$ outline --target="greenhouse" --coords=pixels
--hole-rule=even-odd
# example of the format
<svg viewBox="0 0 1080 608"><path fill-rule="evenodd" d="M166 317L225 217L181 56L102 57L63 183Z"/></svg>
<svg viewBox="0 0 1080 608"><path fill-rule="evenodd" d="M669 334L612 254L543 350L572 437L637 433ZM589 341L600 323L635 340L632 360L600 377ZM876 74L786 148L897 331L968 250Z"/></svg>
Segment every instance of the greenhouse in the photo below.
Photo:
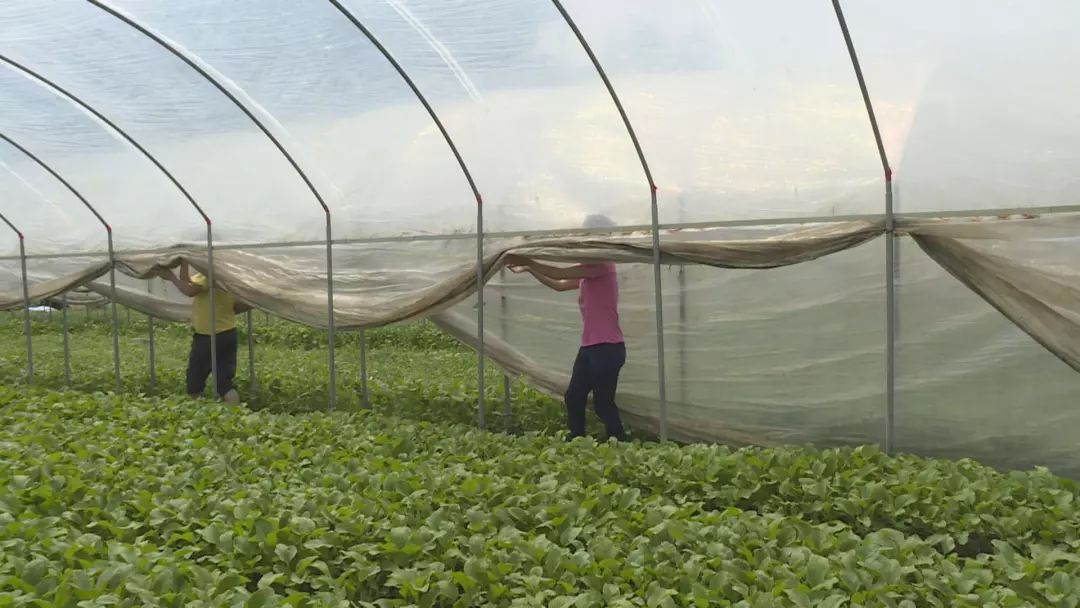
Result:
<svg viewBox="0 0 1080 608"><path fill-rule="evenodd" d="M185 320L187 301L153 274L186 259L218 286L260 311L329 332L329 408L335 408L335 337L425 318L478 351L481 395L486 360L510 377L557 396L565 389L578 335L576 303L503 270L507 253L557 263L615 261L622 287L621 313L630 351L619 398L631 426L664 439L734 445L882 445L889 451L950 458L970 457L1004 470L1046 466L1059 475L1079 476L1080 278L1077 274L1080 168L1080 4L1066 1L1008 2L780 2L537 0L198 0L5 0L0 6L0 213L10 231L0 248L0 307L26 317L27 354L32 353L31 306L106 301L129 308L161 320ZM618 226L602 231L582 228L586 216L610 216ZM487 425L484 399L479 400L476 423Z"/></svg>

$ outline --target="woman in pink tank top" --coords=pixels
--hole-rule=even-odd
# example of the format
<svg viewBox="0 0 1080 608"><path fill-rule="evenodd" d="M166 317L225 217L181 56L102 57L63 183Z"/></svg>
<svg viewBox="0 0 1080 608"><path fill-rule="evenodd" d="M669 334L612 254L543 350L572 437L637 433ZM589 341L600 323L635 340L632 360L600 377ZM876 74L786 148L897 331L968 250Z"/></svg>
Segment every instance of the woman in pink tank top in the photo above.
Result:
<svg viewBox="0 0 1080 608"><path fill-rule="evenodd" d="M585 419L588 396L592 393L595 412L604 424L607 437L625 440L625 433L615 398L620 371L626 362L626 348L619 322L617 274L613 263L582 264L570 267L555 267L511 255L507 261L515 273L528 272L544 285L556 291L578 291L578 302L583 324L581 343L573 368L572 376L565 397L570 439L585 435ZM610 227L614 224L604 216L590 216L586 221L586 228Z"/></svg>

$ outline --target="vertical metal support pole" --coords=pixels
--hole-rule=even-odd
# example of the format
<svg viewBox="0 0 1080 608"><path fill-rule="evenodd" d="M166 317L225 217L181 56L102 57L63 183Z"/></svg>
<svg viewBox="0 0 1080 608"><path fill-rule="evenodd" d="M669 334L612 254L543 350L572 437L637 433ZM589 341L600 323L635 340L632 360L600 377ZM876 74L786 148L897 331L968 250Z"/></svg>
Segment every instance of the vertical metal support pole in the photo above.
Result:
<svg viewBox="0 0 1080 608"><path fill-rule="evenodd" d="M149 365L149 379L151 387L156 387L156 359L155 336L155 326L153 316L147 314L148 328Z"/></svg>
<svg viewBox="0 0 1080 608"><path fill-rule="evenodd" d="M122 388L120 358L119 335L119 324L118 311L116 297L116 263L112 229L108 226L108 252L110 263L110 288L112 335L114 368L115 384L118 393Z"/></svg>
<svg viewBox="0 0 1080 608"><path fill-rule="evenodd" d="M884 450L888 453L892 453L895 437L894 417L895 395L895 337L896 333L894 260L895 256L895 228L893 198L892 172L864 76L858 58L839 0L831 0L841 30L865 105L885 177L886 287L886 402L884 444Z"/></svg>
<svg viewBox="0 0 1080 608"><path fill-rule="evenodd" d="M257 391L257 381L255 373L255 346L252 311L250 309L246 314L247 346L248 350L248 375L249 393L253 399Z"/></svg>
<svg viewBox="0 0 1080 608"><path fill-rule="evenodd" d="M361 403L363 408L367 409L371 409L370 394L367 361L367 341L366 330L362 329L359 331L360 349L361 385Z"/></svg>
<svg viewBox="0 0 1080 608"><path fill-rule="evenodd" d="M678 337L679 361L679 399L684 403L690 402L687 395L687 326L688 309L687 294L687 266L683 264L678 267L677 275L679 298L679 333ZM685 222L685 197L679 196L679 222Z"/></svg>
<svg viewBox="0 0 1080 608"><path fill-rule="evenodd" d="M895 255L893 271L895 281L897 286L894 297L895 307L895 324L897 339L899 341L902 330L902 313L901 292L903 280L902 268L903 264L902 260L904 248L904 241L898 238L895 242ZM902 212L902 201L901 184L896 182L892 182L893 192L893 217ZM896 346L898 351L899 345Z"/></svg>
<svg viewBox="0 0 1080 608"><path fill-rule="evenodd" d="M886 191L887 222L891 228L886 236L888 237L887 248L891 245L893 256L890 271L893 282L890 286L887 281L888 296L892 301L891 311L887 311L892 328L892 345L887 347L889 360L887 362L887 414L888 428L886 450L891 454L895 449L895 428L894 413L897 394L896 382L899 353L899 342L902 329L902 305L901 301L902 277L902 260L904 241L895 235L895 215L901 211L901 198L900 185L890 179L887 183L887 187L892 186L892 203L889 205L889 190Z"/></svg>
<svg viewBox="0 0 1080 608"><path fill-rule="evenodd" d="M64 369L65 387L71 388L71 367L70 344L68 309L68 305L67 292L62 295L62 317L63 337L64 359Z"/></svg>
<svg viewBox="0 0 1080 608"><path fill-rule="evenodd" d="M658 373L658 383L660 437L661 441L667 441L668 435L666 380L666 355L664 329L663 304L661 265L661 255L659 231L659 223L656 187L652 186L652 192L651 209L654 283L655 305L656 340Z"/></svg>
<svg viewBox="0 0 1080 608"><path fill-rule="evenodd" d="M22 283L24 306L24 330L26 343L27 359L27 380L30 385L34 385L34 370L32 337L31 316L31 307L26 259L25 244L23 235L19 233L20 258Z"/></svg>
<svg viewBox="0 0 1080 608"><path fill-rule="evenodd" d="M622 120L634 147L650 189L655 306L658 381L658 407L660 439L666 442L668 434L667 426L666 357L664 334L660 239L657 197L657 187L646 159L641 145L627 113L600 62L577 25L559 0L551 1L575 35L603 82Z"/></svg>
<svg viewBox="0 0 1080 608"><path fill-rule="evenodd" d="M485 360L486 356L484 322L485 317L484 312L485 303L484 296L484 247L483 206L482 201L478 195L477 200L477 242L476 277L478 345L477 349L478 359L478 424L480 429L486 429Z"/></svg>
<svg viewBox="0 0 1080 608"><path fill-rule="evenodd" d="M886 321L887 325L886 336L886 391L885 452L892 454L895 444L895 426L894 422L895 400L896 319L895 255L896 245L892 181L890 175L886 182L886 270Z"/></svg>
<svg viewBox="0 0 1080 608"><path fill-rule="evenodd" d="M512 427L512 401L511 380L510 375L503 373L503 382L504 432L509 433ZM507 305L505 268L499 268L500 282L500 314L501 336L503 340L508 340Z"/></svg>
<svg viewBox="0 0 1080 608"><path fill-rule="evenodd" d="M207 259L208 263L207 274L207 285L210 311L209 328L209 334L211 357L211 392L219 398L225 397L218 392L218 378L219 370L217 353L218 353L216 314L216 294L214 253L213 246L212 224L206 220L207 232Z"/></svg>
<svg viewBox="0 0 1080 608"><path fill-rule="evenodd" d="M336 409L337 394L336 379L336 363L334 301L333 256L332 246L331 217L328 207L325 214L326 224L326 250L327 282L328 330L329 370L329 410Z"/></svg>

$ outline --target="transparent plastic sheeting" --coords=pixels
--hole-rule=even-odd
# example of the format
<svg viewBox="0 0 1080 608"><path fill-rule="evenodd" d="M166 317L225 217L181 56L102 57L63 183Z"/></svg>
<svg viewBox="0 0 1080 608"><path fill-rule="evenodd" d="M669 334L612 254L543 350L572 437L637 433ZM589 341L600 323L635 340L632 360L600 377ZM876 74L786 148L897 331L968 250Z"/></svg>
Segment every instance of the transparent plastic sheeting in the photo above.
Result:
<svg viewBox="0 0 1080 608"><path fill-rule="evenodd" d="M696 266L668 267L663 274L669 432L680 439L766 444L854 445L881 441L884 422L885 325L884 250L880 241L801 265L771 270L728 270ZM896 449L951 458L972 457L997 467L1021 469L1044 465L1070 477L1080 477L1075 454L1080 417L1075 406L1080 377L932 261L909 239L899 239L902 253L898 267L898 308ZM550 292L526 278L506 273L488 287L487 330L511 344L528 345L527 351L542 367L568 374L578 347L576 302L572 295ZM635 424L655 430L657 383L651 268L641 265L619 266L621 312L630 355L620 387L620 405L635 417ZM1080 253L1080 237L1064 241L1054 237L1014 243L994 239L988 248L1000 254L1004 249L1026 264L1061 271L1073 286L1080 286L1074 263Z"/></svg>
<svg viewBox="0 0 1080 608"><path fill-rule="evenodd" d="M878 223L884 213L882 168L831 2L564 0L624 102L657 181L661 223L774 220L859 215ZM1080 177L1080 5L1070 0L851 2L844 7L896 177L896 210L949 215L956 211L1076 206ZM476 203L437 128L389 63L330 2L282 0L115 0L108 3L168 40L225 86L281 141L330 207L335 239L466 234L476 230ZM605 213L621 226L650 223L649 190L623 123L578 41L549 0L343 0L342 4L381 40L432 103L474 175L483 197L486 231L577 229L587 214ZM727 270L688 265L663 271L671 429L735 441L852 443L879 440L884 403L884 261L880 242L778 270ZM314 316L325 297L325 217L316 197L269 139L212 84L146 36L84 0L7 0L0 4L0 53L60 85L108 117L162 162L212 218L216 243L236 245L313 240L311 247L230 249L271 260L291 278L262 277L282 298L301 289ZM1069 470L1067 435L1078 428L1066 405L1075 374L909 242L900 239L897 446L927 453L975 456L1010 467L1049 462ZM0 60L0 130L64 176L113 226L117 250L196 251L206 237L205 223L186 198L144 155L64 96ZM106 231L70 191L14 147L0 140L0 211L24 232L30 256L92 251L95 257L28 259L31 283L64 277L105 261ZM400 300L455 280L468 281L476 243L463 239L334 246L335 283L344 304ZM514 279L496 277L484 314L517 366L547 388L557 387L572 358L577 332L575 304ZM626 406L643 426L655 425L655 359L651 269L626 262L623 299L632 355L624 380ZM1031 269L1042 285L1070 284L1076 266L1068 220L1048 239L1049 215L1032 234L1008 222L1009 238L957 240L977 260L1005 259ZM444 327L467 340L476 311L465 287L454 309L437 311ZM20 293L18 261L0 260L0 292ZM710 232L718 240L786 233L790 226ZM143 292L145 284L118 273L123 297ZM0 237L0 255L18 255L18 240ZM489 259L507 242L494 234L484 246ZM1060 358L1070 345L1047 338ZM1072 311L1049 306L1067 324Z"/></svg>
<svg viewBox="0 0 1080 608"><path fill-rule="evenodd" d="M35 285L51 280L76 274L87 268L105 264L109 261L106 256L87 256L81 257L50 259L28 259L26 265L28 281L30 285ZM16 294L21 298L23 285L22 281L21 266L19 258L0 260L0 293L7 294ZM118 281L126 280L133 283L142 281L125 277L117 272Z"/></svg>
<svg viewBox="0 0 1080 608"><path fill-rule="evenodd" d="M344 261L343 271L334 273L334 326L341 328L371 327L432 315L475 293L478 278L474 263L454 260L454 251L470 250L469 239L454 239L441 246L439 241L399 242L387 248L376 245L347 246L334 256ZM327 301L328 278L310 269L318 247L296 247L286 256L267 255L266 250L217 249L214 257L215 281L249 304L291 320L314 326L329 326L329 310L319 302ZM879 237L882 231L881 223L855 221L794 229L781 238L744 241L704 240L666 243L662 258L673 262L756 268L798 264L853 247ZM613 239L581 237L526 241L502 247L484 258L483 279L486 283L504 262L506 252L558 261L612 260L633 263L652 259L652 247L648 238L636 237ZM162 266L174 267L186 260L204 273L210 262L206 251L195 248L120 255L115 262L120 271L134 278L150 278ZM109 264L107 260L81 268L78 272L32 285L30 291L32 299L47 299L106 274ZM19 293L0 294L0 308L19 307L24 297Z"/></svg>
<svg viewBox="0 0 1080 608"><path fill-rule="evenodd" d="M971 457L999 466L1013 468L1047 466L1059 473L1080 479L1080 465L1076 457L1080 413L1076 406L1080 377L929 259L911 241L901 240L897 293L898 315L896 449L934 456ZM1076 238L1064 248L1061 243L1043 243L1028 260L1042 268L1066 263L1074 270L1080 244ZM1060 256L1068 252L1072 260Z"/></svg>
<svg viewBox="0 0 1080 608"><path fill-rule="evenodd" d="M1003 208L1077 203L1078 176L1075 168L1080 164L1080 108L1073 101L1080 93L1080 6L1071 0L1003 0L990 3L968 0L943 3L930 0L898 2L847 1L844 7L873 99L893 169L902 183L900 210L934 212L961 209Z"/></svg>
<svg viewBox="0 0 1080 608"><path fill-rule="evenodd" d="M587 36L623 98L660 186L662 222L703 221L747 215L758 219L785 215L880 212L883 208L880 165L831 2L625 1L566 0L565 4ZM842 3L862 66L894 174L902 183L901 210L930 212L1076 204L1080 154L1080 64L1080 5L1070 0L936 1L875 2L855 0Z"/></svg>
<svg viewBox="0 0 1080 608"><path fill-rule="evenodd" d="M882 242L877 242L801 265L771 270L730 270L692 266L666 267L663 273L669 426L672 436L686 440L716 440L733 443L875 443L881 440L884 375L884 288L879 266L883 261ZM540 289L532 279L506 273L488 289L487 330L511 344L529 345L527 351L542 366L568 374L576 353L580 331L575 295ZM620 382L620 405L656 430L657 369L652 269L646 265L619 265L621 322L628 339L629 357Z"/></svg>
<svg viewBox="0 0 1080 608"><path fill-rule="evenodd" d="M663 222L881 213L881 169L830 2L624 2L572 0L567 3L623 97L659 183ZM978 3L850 3L849 16L896 174L904 180L903 209L938 210L1074 204L1080 110L1068 101L1080 94L1080 41L1067 33L1080 21L1079 8L1067 1ZM620 120L584 53L552 5L544 0L351 0L343 3L381 39L432 102L459 145L485 196L489 230L573 228L587 212L605 212L622 225L648 222L647 187ZM367 40L329 2L118 0L110 3L176 44L235 92L285 144L331 206L337 235L350 237L464 231L474 228L475 203L441 137L401 79ZM323 211L293 169L252 122L191 68L134 29L83 0L11 0L0 5L0 52L50 78L111 118L161 159L213 218L222 241L251 242L321 238ZM163 175L131 147L53 91L7 65L0 67L0 128L55 165L115 224L118 247L150 247L203 239L203 221ZM100 234L66 195L49 197L64 210L60 219L37 216L26 228L65 226L64 237L36 241L53 249L100 247ZM36 184L35 169L4 149L4 163Z"/></svg>

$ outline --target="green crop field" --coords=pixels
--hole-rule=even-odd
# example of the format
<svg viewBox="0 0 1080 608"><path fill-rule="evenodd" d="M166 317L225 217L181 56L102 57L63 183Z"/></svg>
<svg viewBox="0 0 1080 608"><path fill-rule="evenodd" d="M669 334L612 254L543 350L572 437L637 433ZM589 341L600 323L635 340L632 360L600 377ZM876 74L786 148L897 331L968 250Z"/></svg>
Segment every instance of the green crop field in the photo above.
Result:
<svg viewBox="0 0 1080 608"><path fill-rule="evenodd" d="M377 412L433 421L477 424L477 355L427 322L370 331L367 336L371 407ZM327 333L255 314L254 319L256 386L254 392L248 384L247 338L242 322L236 381L244 399L252 409L292 413L329 409ZM157 396L175 396L184 393L184 377L191 336L188 326L157 321L154 333L156 378L151 382L148 327L144 316L121 312L120 348L123 392ZM86 316L81 310L70 313L71 387L86 391L115 389L110 325L100 309ZM35 384L52 388L65 388L61 313L33 315ZM513 381L510 431L556 432L566 426L561 403ZM361 407L361 377L358 333L344 331L337 336L338 409L355 410ZM11 384L25 381L25 345L22 318L5 313L0 326L0 381ZM486 373L487 423L492 429L505 430L502 374L490 363ZM590 420L592 432L599 434L602 426Z"/></svg>
<svg viewBox="0 0 1080 608"><path fill-rule="evenodd" d="M510 434L475 430L476 365L473 356L424 324L370 332L373 411L360 410L356 335L342 337L339 412L326 412L326 354L319 333L275 322L258 327L258 386L250 405L236 407L179 397L187 339L184 327L165 326L156 331L157 379L150 385L145 322L124 323L124 393L92 392L112 388L110 340L102 322L72 318L73 390L63 390L62 340L55 319L35 322L39 388L23 386L21 326L13 317L4 322L0 396L0 606L720 606L765 607L1080 606L1080 520L1077 485L1043 471L1003 474L973 462L885 456L873 448L826 450L793 448L731 450L722 446L563 441L558 403L517 385ZM500 375L491 371L490 426L502 429ZM247 376L243 347L239 377Z"/></svg>

